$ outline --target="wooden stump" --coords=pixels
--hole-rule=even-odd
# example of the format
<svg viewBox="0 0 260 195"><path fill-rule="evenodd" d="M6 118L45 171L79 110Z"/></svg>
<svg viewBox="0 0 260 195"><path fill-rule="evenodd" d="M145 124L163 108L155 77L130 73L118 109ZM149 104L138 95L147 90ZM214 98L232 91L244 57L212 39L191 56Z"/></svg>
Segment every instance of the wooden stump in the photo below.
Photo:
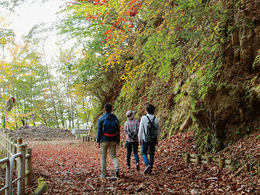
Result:
<svg viewBox="0 0 260 195"><path fill-rule="evenodd" d="M187 153L185 155L185 163L188 163L186 164L190 163L190 155L191 154Z"/></svg>
<svg viewBox="0 0 260 195"><path fill-rule="evenodd" d="M220 159L219 160L219 169L223 169L224 168L225 160L226 159L222 158Z"/></svg>
<svg viewBox="0 0 260 195"><path fill-rule="evenodd" d="M207 156L206 159L208 164L210 164L212 161L212 157L211 156Z"/></svg>
<svg viewBox="0 0 260 195"><path fill-rule="evenodd" d="M201 160L201 157L198 153L196 156L196 165L199 165Z"/></svg>

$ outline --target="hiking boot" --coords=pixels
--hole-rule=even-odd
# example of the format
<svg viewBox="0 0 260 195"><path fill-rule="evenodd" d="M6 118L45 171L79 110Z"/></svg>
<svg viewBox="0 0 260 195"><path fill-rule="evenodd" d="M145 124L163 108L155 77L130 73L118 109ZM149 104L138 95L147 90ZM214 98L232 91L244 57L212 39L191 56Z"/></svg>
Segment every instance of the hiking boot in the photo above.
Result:
<svg viewBox="0 0 260 195"><path fill-rule="evenodd" d="M136 166L136 170L140 170L139 163L137 163Z"/></svg>
<svg viewBox="0 0 260 195"><path fill-rule="evenodd" d="M145 174L147 174L150 170L151 166L149 165L145 168L144 173Z"/></svg>
<svg viewBox="0 0 260 195"><path fill-rule="evenodd" d="M121 177L119 175L119 171L117 169L116 174L116 178L117 178Z"/></svg>
<svg viewBox="0 0 260 195"><path fill-rule="evenodd" d="M105 179L105 178L101 173L100 177L101 179Z"/></svg>

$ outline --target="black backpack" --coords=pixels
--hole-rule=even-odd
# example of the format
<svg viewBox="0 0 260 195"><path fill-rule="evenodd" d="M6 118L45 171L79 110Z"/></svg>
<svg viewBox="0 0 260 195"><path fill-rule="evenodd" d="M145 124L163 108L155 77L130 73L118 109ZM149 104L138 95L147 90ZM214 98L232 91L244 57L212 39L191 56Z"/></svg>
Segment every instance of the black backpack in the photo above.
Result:
<svg viewBox="0 0 260 195"><path fill-rule="evenodd" d="M156 143L157 141L158 125L154 122L155 118L155 115L154 117L152 121L151 121L149 117L147 115L147 117L149 121L147 125L147 132L144 131L145 135L145 139L148 144L152 143Z"/></svg>
<svg viewBox="0 0 260 195"><path fill-rule="evenodd" d="M118 121L115 115L111 113L108 113L105 118L103 125L103 132L105 136L110 137L116 137L118 133L119 125Z"/></svg>
<svg viewBox="0 0 260 195"><path fill-rule="evenodd" d="M134 132L129 130L128 125L127 127L127 131L130 138L134 140L138 140L138 135ZM137 126L137 122L136 125L136 130L138 127Z"/></svg>

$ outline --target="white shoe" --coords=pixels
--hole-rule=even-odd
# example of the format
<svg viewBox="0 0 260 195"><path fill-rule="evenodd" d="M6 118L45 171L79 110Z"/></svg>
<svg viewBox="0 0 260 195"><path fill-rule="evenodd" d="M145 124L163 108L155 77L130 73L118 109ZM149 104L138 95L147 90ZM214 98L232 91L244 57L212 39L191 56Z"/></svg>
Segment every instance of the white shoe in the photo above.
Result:
<svg viewBox="0 0 260 195"><path fill-rule="evenodd" d="M144 174L147 174L149 171L151 167L149 164L145 169L144 172Z"/></svg>

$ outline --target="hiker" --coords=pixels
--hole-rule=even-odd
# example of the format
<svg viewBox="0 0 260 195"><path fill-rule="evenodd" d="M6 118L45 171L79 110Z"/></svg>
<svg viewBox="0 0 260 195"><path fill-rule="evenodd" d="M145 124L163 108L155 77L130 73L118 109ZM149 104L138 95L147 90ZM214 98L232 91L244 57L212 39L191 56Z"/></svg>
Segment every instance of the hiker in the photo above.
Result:
<svg viewBox="0 0 260 195"><path fill-rule="evenodd" d="M119 121L117 117L112 113L112 106L110 103L106 103L104 107L105 114L99 118L97 129L97 142L100 149L101 147L101 173L100 177L102 178L106 178L106 166L107 150L109 150L110 155L113 162L114 168L116 175L117 178L119 178L119 163L116 154L117 145L119 145L120 139L120 132Z"/></svg>
<svg viewBox="0 0 260 195"><path fill-rule="evenodd" d="M158 145L159 131L159 122L158 118L153 115L155 111L155 107L151 104L146 105L146 115L142 116L140 123L139 131L138 136L139 142L142 142L142 154L144 162L146 167L144 170L144 174L151 174L153 168L154 160L155 146ZM149 158L148 160L147 154L148 148L149 150Z"/></svg>
<svg viewBox="0 0 260 195"><path fill-rule="evenodd" d="M135 119L134 119L136 112L134 111L129 110L126 112L126 116L128 120L124 123L124 131L126 135L126 139L127 157L127 169L130 169L130 159L132 151L133 148L133 153L135 158L136 164L136 170L139 170L139 165L138 146L138 139L139 121Z"/></svg>

